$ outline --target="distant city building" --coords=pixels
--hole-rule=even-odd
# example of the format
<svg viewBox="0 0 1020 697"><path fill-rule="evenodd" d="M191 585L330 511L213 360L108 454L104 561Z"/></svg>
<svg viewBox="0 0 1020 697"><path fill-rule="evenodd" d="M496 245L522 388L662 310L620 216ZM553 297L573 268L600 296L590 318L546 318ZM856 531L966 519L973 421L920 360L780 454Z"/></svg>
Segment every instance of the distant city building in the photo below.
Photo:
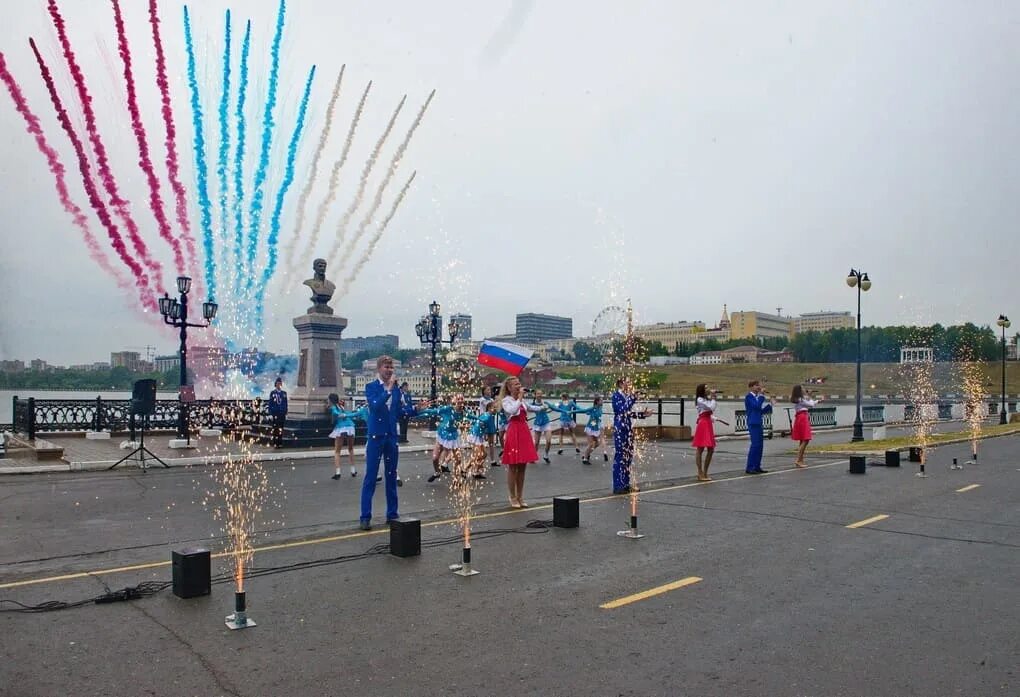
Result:
<svg viewBox="0 0 1020 697"><path fill-rule="evenodd" d="M452 314L449 320L457 326L457 341L463 340L470 341L472 337L472 316L469 314Z"/></svg>
<svg viewBox="0 0 1020 697"><path fill-rule="evenodd" d="M855 328L855 321L850 312L821 311L810 313L804 313L793 319L792 333L797 334L810 331L823 332L839 328Z"/></svg>
<svg viewBox="0 0 1020 697"><path fill-rule="evenodd" d="M154 367L156 372L164 373L173 370L179 370L180 364L180 359L178 355L165 355L163 356L156 356L154 359Z"/></svg>
<svg viewBox="0 0 1020 697"><path fill-rule="evenodd" d="M690 359L690 365L706 365L740 363L780 363L795 362L795 356L789 351L770 351L757 346L746 345L718 351L707 351L694 354Z"/></svg>
<svg viewBox="0 0 1020 697"><path fill-rule="evenodd" d="M1014 361L1018 360L1018 352L1017 341L1015 337L1012 341L1007 344L1007 352L1006 359Z"/></svg>
<svg viewBox="0 0 1020 697"><path fill-rule="evenodd" d="M701 365L707 365L720 364L724 363L722 351L705 351L694 354L690 358L690 365L694 366Z"/></svg>
<svg viewBox="0 0 1020 697"><path fill-rule="evenodd" d="M923 363L929 363L934 361L934 352L932 348L928 347L902 347L901 352L900 364Z"/></svg>
<svg viewBox="0 0 1020 697"><path fill-rule="evenodd" d="M789 338L791 334L791 328L792 322L791 318L755 311L738 311L730 314L730 325L731 339Z"/></svg>
<svg viewBox="0 0 1020 697"><path fill-rule="evenodd" d="M357 353L364 351L378 352L381 353L388 350L394 350L399 348L399 337L396 335L379 335L377 336L343 338L341 341L341 355Z"/></svg>
<svg viewBox="0 0 1020 697"><path fill-rule="evenodd" d="M373 358L362 361L361 369L364 371L369 371L377 374L378 370L377 363L377 357ZM394 370L400 370L402 366L401 361L397 360L393 360Z"/></svg>
<svg viewBox="0 0 1020 697"><path fill-rule="evenodd" d="M133 351L124 351L120 352L111 352L110 364L112 368L122 367L132 371L137 371L141 358L139 352Z"/></svg>
<svg viewBox="0 0 1020 697"><path fill-rule="evenodd" d="M690 363L690 358L686 357L670 356L651 356L647 365L654 366L685 365Z"/></svg>
<svg viewBox="0 0 1020 697"><path fill-rule="evenodd" d="M29 365L30 370L40 372L49 370L51 366L44 360L40 359L33 359Z"/></svg>
<svg viewBox="0 0 1020 697"><path fill-rule="evenodd" d="M2 360L0 363L0 372L21 372L25 370L25 363L21 360Z"/></svg>
<svg viewBox="0 0 1020 697"><path fill-rule="evenodd" d="M573 337L572 318L533 313L516 314L516 331L515 335L518 342L535 342L550 339L563 339Z"/></svg>
<svg viewBox="0 0 1020 697"><path fill-rule="evenodd" d="M93 363L69 365L69 369L72 370L86 372L93 372L109 370L111 366L109 363L103 362L93 362Z"/></svg>
<svg viewBox="0 0 1020 697"><path fill-rule="evenodd" d="M412 395L419 398L423 395L428 395L431 388L431 371L405 371L397 374L397 379L399 383L407 382ZM357 395L364 396L364 391L367 384L378 378L374 363L371 371L367 370L352 374L345 381L345 385Z"/></svg>

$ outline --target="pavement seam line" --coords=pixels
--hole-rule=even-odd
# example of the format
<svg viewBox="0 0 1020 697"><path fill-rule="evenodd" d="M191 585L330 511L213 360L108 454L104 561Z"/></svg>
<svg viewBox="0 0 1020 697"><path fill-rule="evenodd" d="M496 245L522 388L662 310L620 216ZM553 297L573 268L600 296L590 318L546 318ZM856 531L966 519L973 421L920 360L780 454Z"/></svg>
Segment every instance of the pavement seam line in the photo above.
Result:
<svg viewBox="0 0 1020 697"><path fill-rule="evenodd" d="M701 577L692 576L659 586L598 605L602 609L613 609L649 598L657 596L676 589L695 584L703 580Z"/></svg>
<svg viewBox="0 0 1020 697"><path fill-rule="evenodd" d="M890 516L886 514L880 514L848 525L844 526L849 529L857 529L889 518Z"/></svg>
<svg viewBox="0 0 1020 697"><path fill-rule="evenodd" d="M158 568L171 566L171 561L167 560L99 570L77 572L73 573L4 583L0 583L0 589L14 588L45 583L80 579L96 576ZM841 459L834 461L821 463L803 468L793 468L771 471L754 477L744 476L735 476L703 482L693 482L646 490L649 494L729 482L755 479L776 474L831 467L846 460ZM320 538L307 539L255 548L251 553L257 553L367 537L387 533L388 528L374 531L360 531ZM472 516L472 520L480 520L552 509L552 503L533 506L523 509L511 509L481 514ZM595 503L632 496L632 494L613 494L584 499L580 503ZM422 527L435 527L459 522L460 518L449 518L435 521L423 522ZM211 554L211 558L215 559L235 556L241 552L225 551Z"/></svg>

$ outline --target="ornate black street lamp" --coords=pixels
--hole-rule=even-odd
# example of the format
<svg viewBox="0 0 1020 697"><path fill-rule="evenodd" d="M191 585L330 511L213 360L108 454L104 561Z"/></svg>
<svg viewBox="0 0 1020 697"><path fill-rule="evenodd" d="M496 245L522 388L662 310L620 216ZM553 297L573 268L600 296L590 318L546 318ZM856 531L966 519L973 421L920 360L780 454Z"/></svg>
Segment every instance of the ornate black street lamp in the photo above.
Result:
<svg viewBox="0 0 1020 697"><path fill-rule="evenodd" d="M159 300L159 310L166 324L180 328L180 377L178 436L190 441L186 403L184 399L185 388L188 384L186 359L187 353L187 327L208 327L215 316L219 306L211 300L202 304L203 316L205 320L205 324L194 324L188 323L188 296L191 286L191 278L186 276L179 276L176 281L179 299L172 298L166 293Z"/></svg>
<svg viewBox="0 0 1020 697"><path fill-rule="evenodd" d="M434 405L438 398L437 369L437 348L444 343L448 343L452 346L458 332L458 325L451 319L447 328L450 339L446 340L442 339L443 329L441 322L441 305L434 300L429 306L428 314L422 316L415 326L415 330L422 346L431 346L431 383L430 398Z"/></svg>
<svg viewBox="0 0 1020 697"><path fill-rule="evenodd" d="M1006 345L1005 330L1011 326L1011 323L1007 316L1000 314L996 323L1001 328L1002 334L1002 384L1001 401L1000 424L1007 424L1006 381Z"/></svg>
<svg viewBox="0 0 1020 697"><path fill-rule="evenodd" d="M861 292L869 290L872 285L867 273L858 271L852 268L846 279L847 285L852 288L856 286L858 291L857 296L857 345L856 368L856 415L853 428L852 442L863 441L862 400L861 360L862 356L861 329Z"/></svg>

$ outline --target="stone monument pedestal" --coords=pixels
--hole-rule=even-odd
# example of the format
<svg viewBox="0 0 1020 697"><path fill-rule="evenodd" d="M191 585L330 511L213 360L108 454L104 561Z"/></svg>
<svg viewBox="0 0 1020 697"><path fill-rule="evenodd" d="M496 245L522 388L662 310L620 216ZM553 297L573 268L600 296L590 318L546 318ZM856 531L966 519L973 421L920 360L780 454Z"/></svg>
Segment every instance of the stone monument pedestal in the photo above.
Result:
<svg viewBox="0 0 1020 697"><path fill-rule="evenodd" d="M298 352L299 362L297 377L297 386L288 392L288 412L282 440L285 447L332 446L334 442L328 436L333 427L327 405L327 396L331 393L342 394L340 363L341 334L348 324L346 318L320 313L309 313L294 318L293 324L298 333L299 348Z"/></svg>

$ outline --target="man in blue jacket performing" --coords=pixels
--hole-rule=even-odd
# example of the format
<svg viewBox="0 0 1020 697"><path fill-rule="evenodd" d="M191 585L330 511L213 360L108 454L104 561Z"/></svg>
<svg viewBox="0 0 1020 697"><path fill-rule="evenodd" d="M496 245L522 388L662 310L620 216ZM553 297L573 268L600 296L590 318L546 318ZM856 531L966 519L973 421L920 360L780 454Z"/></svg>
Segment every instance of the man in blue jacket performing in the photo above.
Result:
<svg viewBox="0 0 1020 697"><path fill-rule="evenodd" d="M768 472L761 467L764 446L763 425L763 414L773 412L772 400L766 400L760 381L754 380L749 383L749 392L745 398L745 405L747 424L750 437L750 444L745 473L750 474L760 474Z"/></svg>
<svg viewBox="0 0 1020 697"><path fill-rule="evenodd" d="M366 458L366 471L362 486L360 528L364 530L371 530L372 506L380 460L384 461L384 486L386 498L386 521L399 519L397 485L399 422L402 415L413 416L415 412L414 406L406 406L395 380L393 358L383 355L377 361L378 379L366 385L365 393L368 408Z"/></svg>
<svg viewBox="0 0 1020 697"><path fill-rule="evenodd" d="M630 477L634 451L634 434L632 424L633 418L645 418L646 412L635 412L634 407L638 399L629 380L625 378L616 380L616 390L611 397L614 415L613 436L614 441L613 494L630 493Z"/></svg>
<svg viewBox="0 0 1020 697"><path fill-rule="evenodd" d="M287 393L283 389L283 379L278 377L275 381L274 385L275 389L271 392L268 402L268 411L271 417L272 423L272 428L270 445L277 448L282 448L282 435L286 420L288 405Z"/></svg>

